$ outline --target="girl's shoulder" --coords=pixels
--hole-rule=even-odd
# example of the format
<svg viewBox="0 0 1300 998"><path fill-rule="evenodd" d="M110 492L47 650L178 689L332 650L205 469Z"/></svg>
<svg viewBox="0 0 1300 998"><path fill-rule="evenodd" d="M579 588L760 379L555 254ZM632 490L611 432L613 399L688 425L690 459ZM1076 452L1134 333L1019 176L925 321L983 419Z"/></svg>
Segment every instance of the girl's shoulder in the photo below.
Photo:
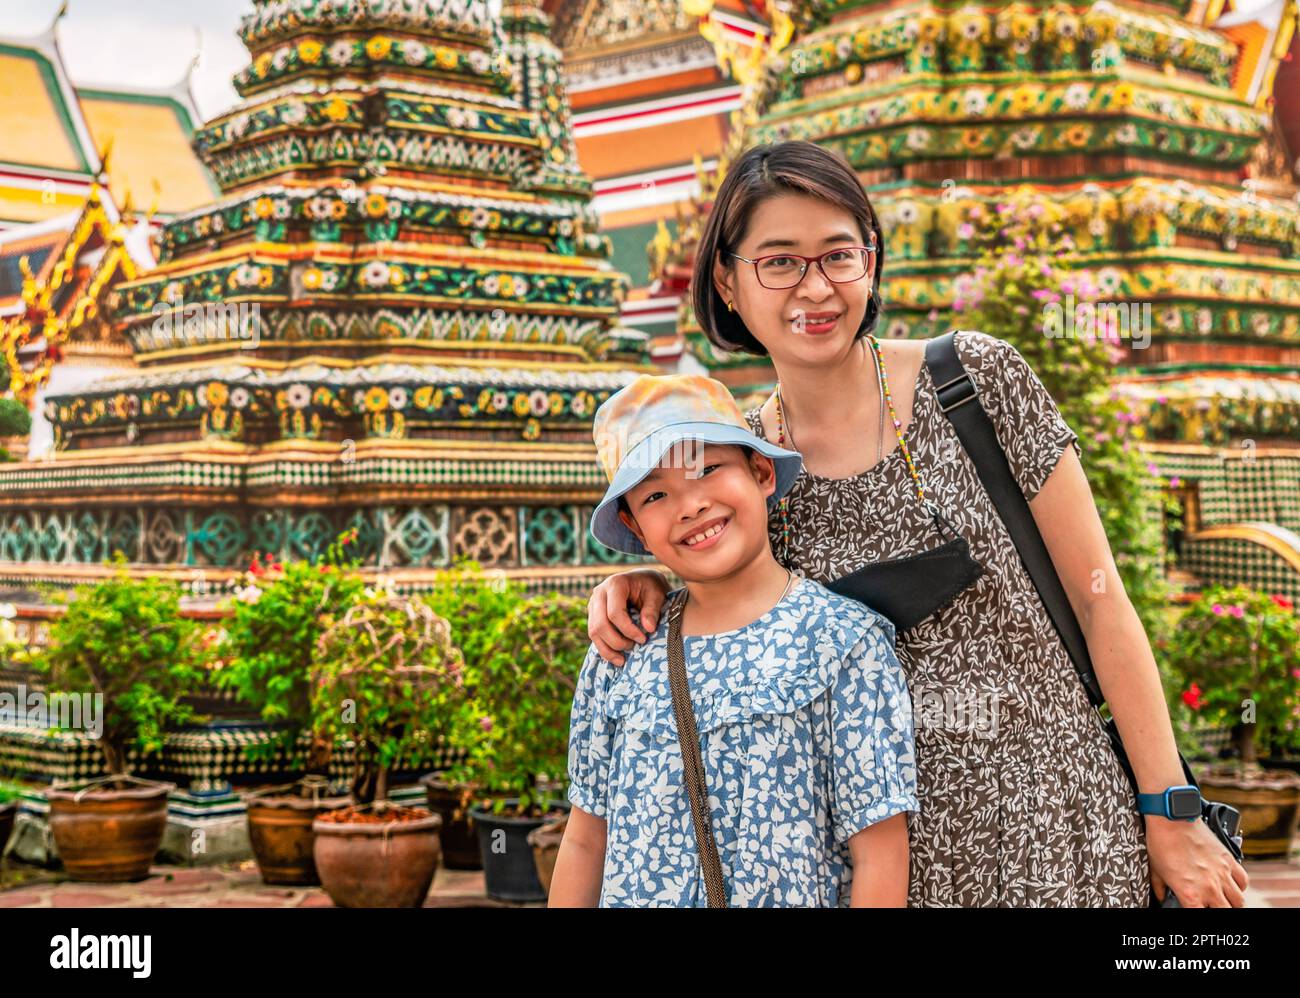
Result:
<svg viewBox="0 0 1300 998"><path fill-rule="evenodd" d="M802 612L808 625L819 629L842 632L840 640L856 640L868 635L881 637L892 645L895 639L895 629L893 623L881 613L855 599L833 592L823 584L808 578L803 578L799 588L807 593Z"/></svg>

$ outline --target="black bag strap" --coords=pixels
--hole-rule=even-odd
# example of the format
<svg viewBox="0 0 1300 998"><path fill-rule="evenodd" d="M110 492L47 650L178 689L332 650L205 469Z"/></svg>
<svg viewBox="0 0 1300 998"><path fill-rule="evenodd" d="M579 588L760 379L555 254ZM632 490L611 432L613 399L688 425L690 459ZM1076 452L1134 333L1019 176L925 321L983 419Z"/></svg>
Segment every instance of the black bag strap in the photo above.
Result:
<svg viewBox="0 0 1300 998"><path fill-rule="evenodd" d="M940 408L952 424L1010 536L1094 708L1100 708L1106 703L1080 626L1023 493L1012 472L989 415L980 402L976 385L960 360L955 347L955 329L926 343L925 362L930 370ZM1137 781L1113 718L1102 723L1125 773L1137 793ZM1187 784L1200 787L1186 759L1178 753Z"/></svg>
<svg viewBox="0 0 1300 998"><path fill-rule="evenodd" d="M925 358L942 412L951 422L963 446L972 459L980 479L1006 527L1094 707L1099 707L1105 702L1083 634L1027 502L1011 470L988 413L981 404L976 386L960 359L955 348L956 329L926 342Z"/></svg>
<svg viewBox="0 0 1300 998"><path fill-rule="evenodd" d="M990 417L979 400L978 389L956 352L954 329L926 343L925 356L942 413L949 419L1009 534L1094 708L1100 708L1105 703L1083 633L1023 493L1012 472ZM1227 805L1202 800L1202 818L1238 862L1243 858L1238 827L1239 812ZM1135 793L1139 787L1113 717L1102 724L1120 764ZM1182 752L1177 753L1187 784L1200 787ZM1179 906L1177 900L1169 890L1163 907ZM1152 905L1159 904L1151 890Z"/></svg>

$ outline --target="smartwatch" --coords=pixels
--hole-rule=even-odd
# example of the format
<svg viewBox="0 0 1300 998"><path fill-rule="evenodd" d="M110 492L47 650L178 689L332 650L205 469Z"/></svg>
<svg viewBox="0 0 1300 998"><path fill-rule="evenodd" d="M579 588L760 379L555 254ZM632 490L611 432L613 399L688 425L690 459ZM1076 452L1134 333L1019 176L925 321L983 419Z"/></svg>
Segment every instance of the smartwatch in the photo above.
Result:
<svg viewBox="0 0 1300 998"><path fill-rule="evenodd" d="M1170 786L1163 793L1149 794L1137 794L1138 810L1140 814L1161 816L1171 820L1195 820L1201 816L1202 799L1198 788L1191 785Z"/></svg>

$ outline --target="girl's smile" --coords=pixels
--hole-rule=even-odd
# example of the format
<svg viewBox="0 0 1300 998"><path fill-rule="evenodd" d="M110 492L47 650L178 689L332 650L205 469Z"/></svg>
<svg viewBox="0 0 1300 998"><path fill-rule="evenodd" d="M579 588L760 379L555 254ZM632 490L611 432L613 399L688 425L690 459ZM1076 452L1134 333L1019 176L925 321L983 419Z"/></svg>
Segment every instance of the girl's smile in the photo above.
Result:
<svg viewBox="0 0 1300 998"><path fill-rule="evenodd" d="M700 529L695 529L680 542L684 546L692 550L699 550L708 548L718 543L718 539L725 531L731 520L731 516L714 518L707 523Z"/></svg>

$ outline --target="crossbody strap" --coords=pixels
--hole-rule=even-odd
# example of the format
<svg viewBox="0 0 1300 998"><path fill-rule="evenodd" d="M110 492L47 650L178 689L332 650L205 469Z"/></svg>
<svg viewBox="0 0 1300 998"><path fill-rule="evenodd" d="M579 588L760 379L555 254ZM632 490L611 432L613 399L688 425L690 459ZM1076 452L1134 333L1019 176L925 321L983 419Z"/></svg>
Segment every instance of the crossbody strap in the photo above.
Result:
<svg viewBox="0 0 1300 998"><path fill-rule="evenodd" d="M728 908L720 861L712 829L696 720L688 685L681 629L681 622L686 601L684 590L670 605L668 615L668 658L670 687L683 764L683 770L693 821L709 908Z"/></svg>
<svg viewBox="0 0 1300 998"><path fill-rule="evenodd" d="M1007 529L1025 567L1094 707L1105 703L1081 629L1023 493L1010 468L992 421L980 401L977 388L956 352L954 330L927 342L925 355L941 410L952 424L983 485Z"/></svg>

